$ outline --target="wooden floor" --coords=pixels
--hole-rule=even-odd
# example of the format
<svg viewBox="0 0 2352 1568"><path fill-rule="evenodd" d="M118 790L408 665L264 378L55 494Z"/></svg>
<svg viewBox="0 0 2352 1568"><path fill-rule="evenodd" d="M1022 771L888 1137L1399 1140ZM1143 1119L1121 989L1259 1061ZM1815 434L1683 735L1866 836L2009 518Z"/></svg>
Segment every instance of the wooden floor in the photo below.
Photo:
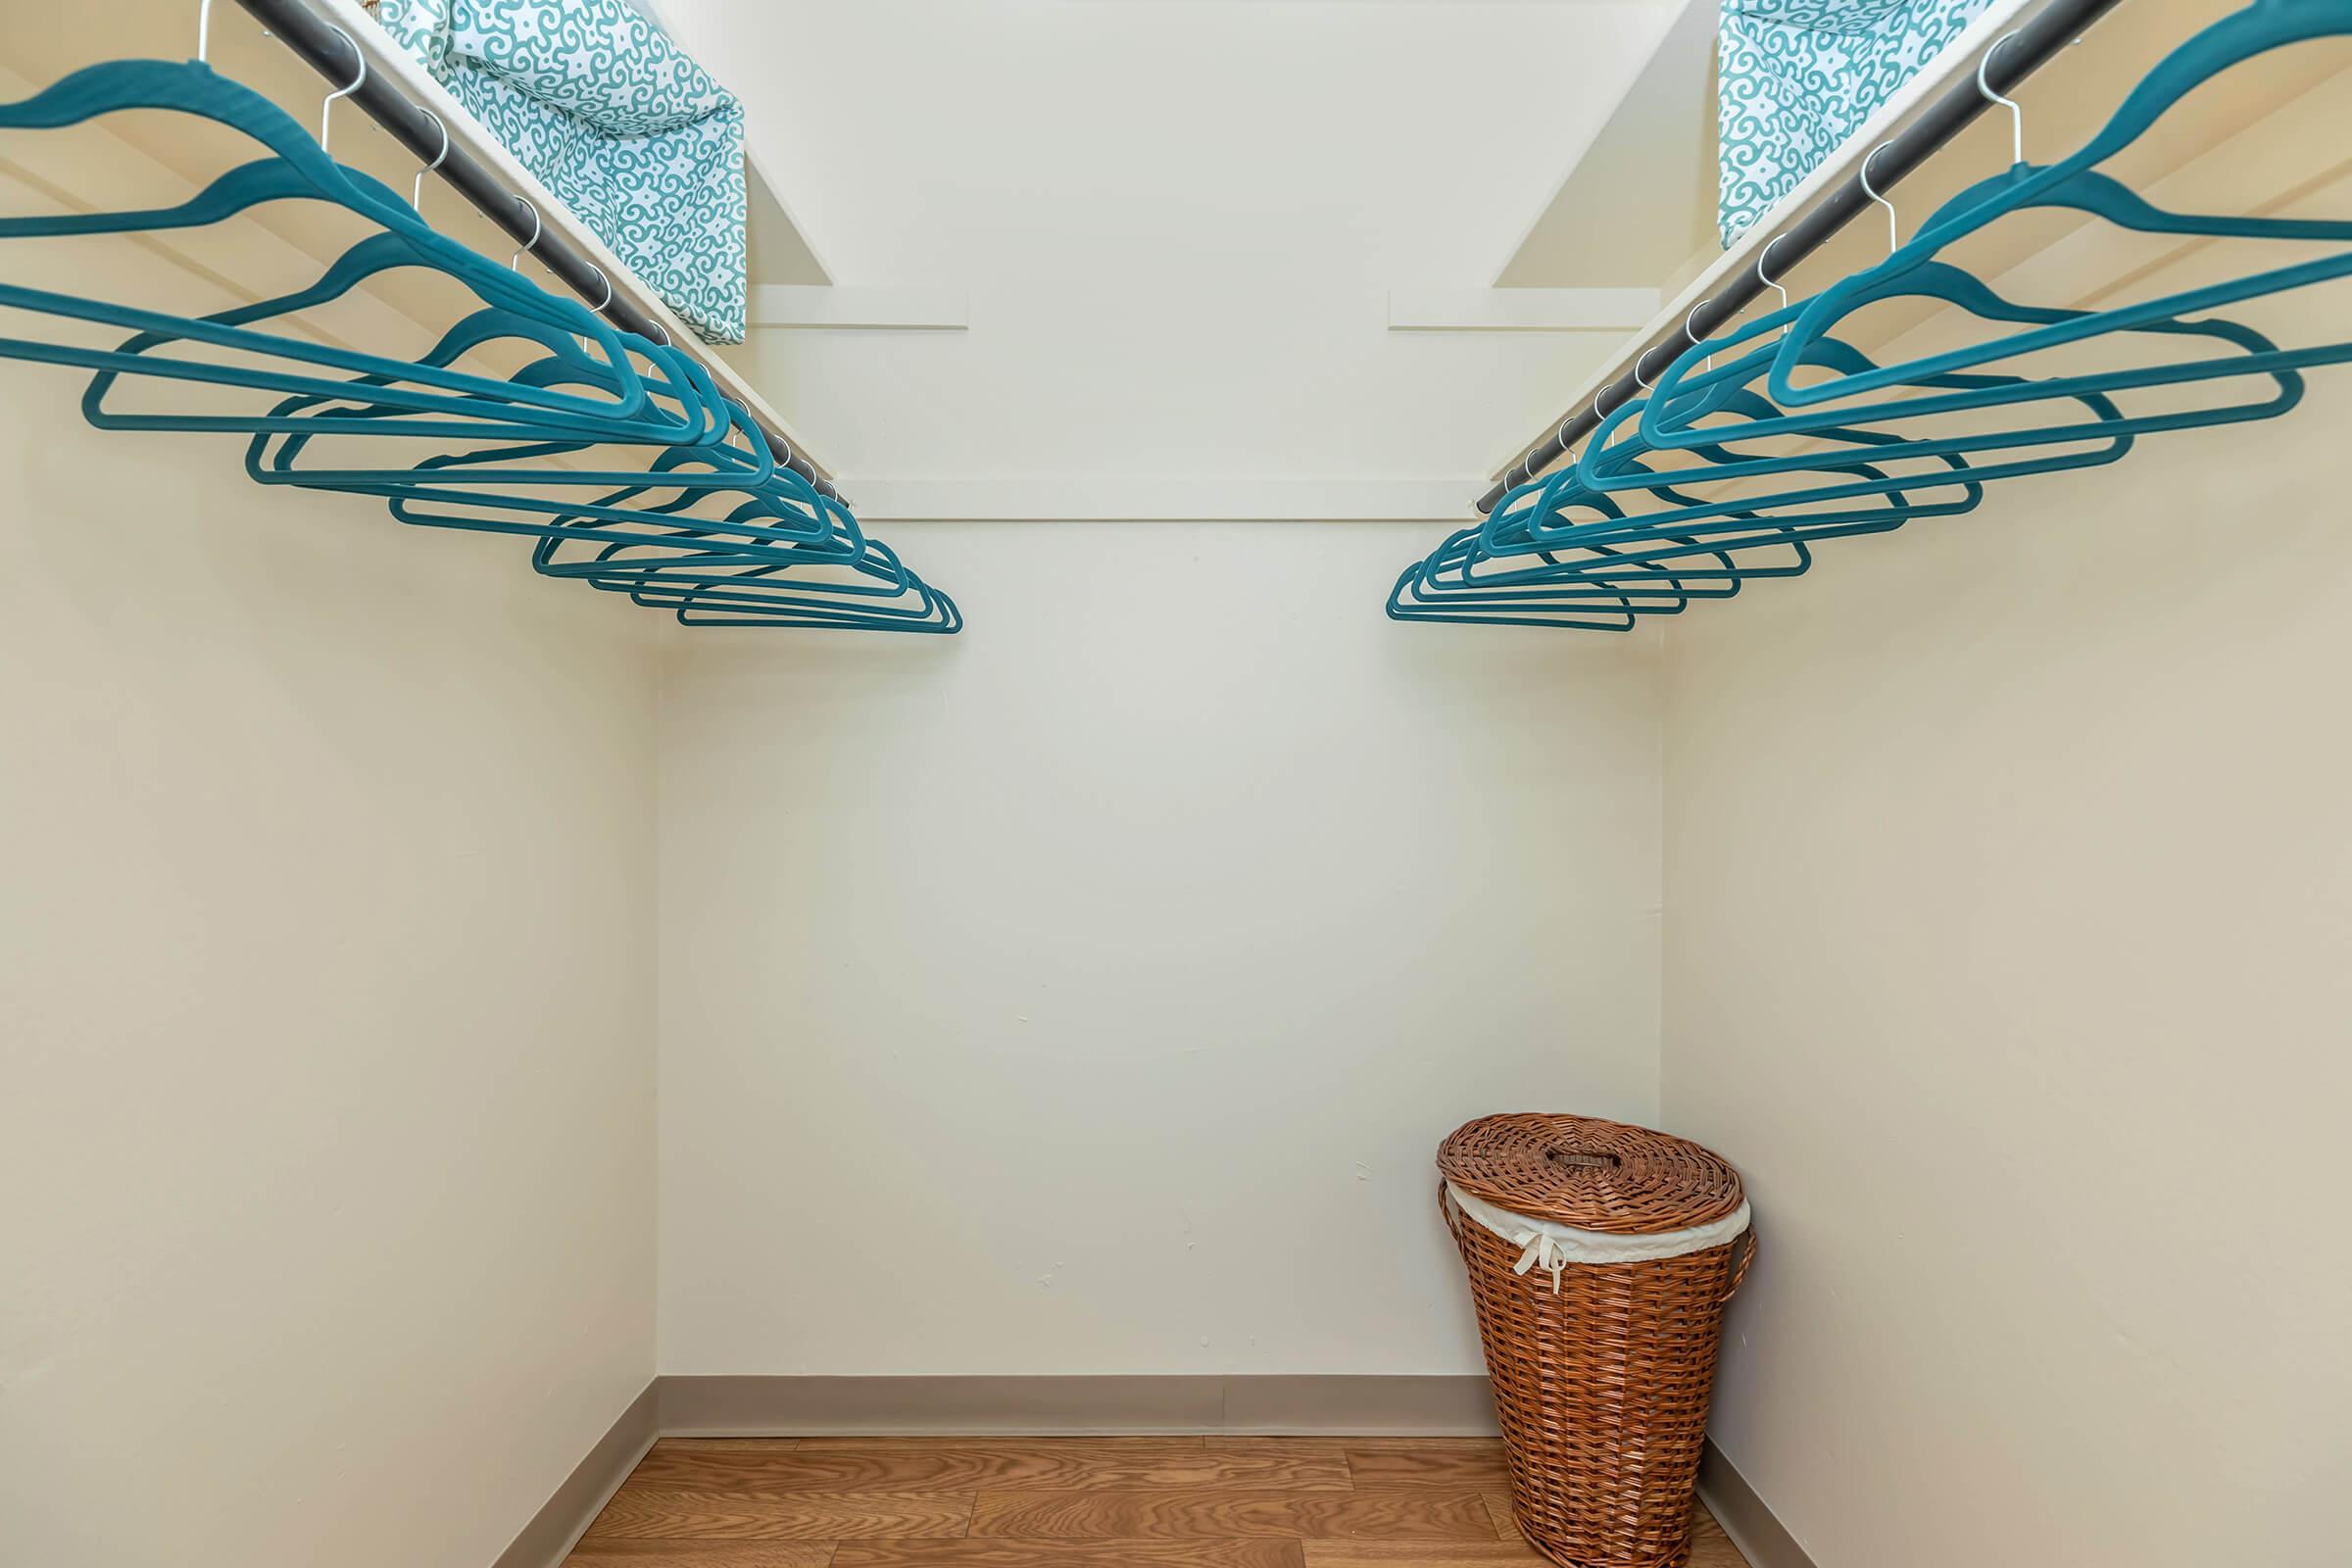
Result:
<svg viewBox="0 0 2352 1568"><path fill-rule="evenodd" d="M1448 1568L1544 1563L1513 1527L1499 1441L1437 1439L664 1439L647 1455L574 1549L566 1568ZM1690 1568L1746 1568L1713 1520L1700 1510Z"/></svg>

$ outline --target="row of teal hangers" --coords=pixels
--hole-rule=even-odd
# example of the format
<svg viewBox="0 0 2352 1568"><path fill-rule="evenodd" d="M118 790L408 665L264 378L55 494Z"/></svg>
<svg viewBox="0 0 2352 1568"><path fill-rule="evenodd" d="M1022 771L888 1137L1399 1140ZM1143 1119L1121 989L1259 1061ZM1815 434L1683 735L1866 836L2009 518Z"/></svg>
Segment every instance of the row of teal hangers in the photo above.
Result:
<svg viewBox="0 0 2352 1568"><path fill-rule="evenodd" d="M555 294L433 229L417 213L422 178L409 198L340 163L277 106L203 64L130 60L89 67L20 103L0 105L0 129L56 130L118 114L154 110L210 122L245 136L261 151L175 206L0 219L0 242L201 229L280 201L324 204L359 218L367 233L301 290L196 317L0 281L0 305L36 320L85 323L103 331L0 337L0 356L91 372L80 405L89 422L110 430L208 432L245 436L245 472L258 483L378 497L401 523L525 538L535 569L669 612L683 624L955 633L963 623L958 608L861 529L848 508L786 466L765 434L690 355L611 326L589 306ZM323 312L373 278L422 268L462 285L472 305L413 359L355 351L303 330L306 313ZM520 368L494 374L481 367L491 356Z"/></svg>
<svg viewBox="0 0 2352 1568"><path fill-rule="evenodd" d="M2119 462L2146 435L2280 416L2303 397L2303 369L2352 359L2352 343L2282 346L2257 330L2206 313L2352 274L2352 221L2265 219L2162 211L2099 170L2200 85L2261 54L2352 32L2352 0L2261 0L2201 31L2156 65L2092 139L2060 163L2037 167L2023 160L2022 111L1978 80L1987 99L2008 106L2018 134L2014 166L1953 197L1882 263L1764 315L1676 356L1642 395L1606 412L1580 451L1558 469L1509 491L1481 525L1456 532L1399 576L1387 607L1393 618L1614 630L1738 593L1746 581L1802 574L1819 544L1973 512L1994 482ZM2103 310L2054 310L2010 302L1944 253L2004 219L2035 209L2064 209L2145 234L2314 243L2337 248L2165 296ZM1966 313L1973 338L1965 347L1881 365L1835 334L1863 308L1906 301ZM2040 376L1998 369L2004 363L2080 344L2115 349L2113 368ZM2133 413L2150 392L2194 386L2232 392L2227 400Z"/></svg>

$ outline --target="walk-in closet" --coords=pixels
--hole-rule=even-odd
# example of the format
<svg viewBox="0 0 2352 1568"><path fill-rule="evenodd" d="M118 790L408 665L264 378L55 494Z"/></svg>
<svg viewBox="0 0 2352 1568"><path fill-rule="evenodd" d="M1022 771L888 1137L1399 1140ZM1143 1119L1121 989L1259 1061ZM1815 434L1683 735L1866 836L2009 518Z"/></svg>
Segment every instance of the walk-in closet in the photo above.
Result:
<svg viewBox="0 0 2352 1568"><path fill-rule="evenodd" d="M0 1502L4 1568L2330 1568L2352 1566L2352 1255L2334 1241L2352 1043L2352 0L0 0Z"/></svg>

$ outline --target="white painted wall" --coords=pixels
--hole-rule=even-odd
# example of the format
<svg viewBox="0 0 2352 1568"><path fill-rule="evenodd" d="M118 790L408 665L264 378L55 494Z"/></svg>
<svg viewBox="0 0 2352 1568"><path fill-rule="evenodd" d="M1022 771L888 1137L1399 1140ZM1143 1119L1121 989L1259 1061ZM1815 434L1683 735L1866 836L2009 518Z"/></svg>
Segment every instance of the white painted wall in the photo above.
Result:
<svg viewBox="0 0 2352 1568"><path fill-rule="evenodd" d="M100 434L81 423L72 374L0 365L0 1559L93 1568L170 1563L266 1568L477 1568L494 1558L644 1385L653 1368L653 851L655 682L650 616L532 576L522 545L400 529L371 501L267 492L244 480L234 440ZM7 259L11 281L118 283L133 298L184 295L148 252L115 246L116 274L18 245ZM0 181L9 212L33 199Z"/></svg>
<svg viewBox="0 0 2352 1568"><path fill-rule="evenodd" d="M1759 1212L1762 1257L1734 1310L1713 1434L1823 1568L2060 1563L2085 1568L2195 1568L2259 1562L2314 1568L2344 1561L2341 1499L2352 1485L2352 1358L2343 1332L2352 1262L2337 1244L2352 1019L2352 748L2340 716L2352 650L2352 456L2339 438L2352 397L2343 371L2321 371L2296 415L2264 426L2151 439L2120 467L2030 482L1990 498L1981 515L1832 548L1811 575L1687 615L1666 637L1664 1118L1740 1165ZM2282 325L2301 342L2352 324L2295 301ZM2309 205L2343 212L2343 186Z"/></svg>
<svg viewBox="0 0 2352 1568"><path fill-rule="evenodd" d="M368 506L255 492L212 443L86 432L55 377L7 370L11 572L0 580L0 1207L16 1288L0 1330L0 1509L12 1550L60 1563L479 1564L542 1500L650 1373L1470 1372L1477 1354L1429 1189L1436 1139L1481 1110L1546 1103L1661 1122L1722 1148L1751 1178L1767 1250L1735 1313L1716 1435L1822 1564L2126 1563L2328 1562L2351 1440L2333 1219L2352 912L2338 673L2351 650L2339 384L2280 425L2151 444L2129 467L2018 491L1967 522L1837 549L1809 578L1687 617L1667 643L1392 628L1376 606L1428 525L901 526L890 535L974 612L955 642L756 636L682 639L657 663L641 617L530 579L511 546L397 532ZM968 287L970 334L763 338L753 360L854 481L988 486L1475 481L1498 431L1528 428L1602 342L1385 333L1387 289L1475 283L1602 78L1661 15L1648 7L1280 3L680 5L682 32L753 95L761 144L848 281Z"/></svg>
<svg viewBox="0 0 2352 1568"><path fill-rule="evenodd" d="M666 669L663 729L662 1368L693 1373L1461 1372L1479 1363L1429 1194L1436 1140L1471 1113L1537 1102L1643 1113L1654 1102L1655 765L1649 657L1642 646L1400 634L1378 613L1387 587L1434 527L891 523L887 535L971 611L973 630L948 647L780 640L681 644ZM1599 106L1585 89L1629 74L1666 13L1649 5L1362 4L1348 0L905 0L748 7L663 0L677 33L747 98L754 144L844 285L951 286L970 294L968 332L758 331L746 361L875 516L1466 515L1497 438L1537 419L1617 336L1390 333L1389 289L1483 283ZM1262 1202L1293 1204L1325 1238L1312 1252ZM1345 1255L1352 1286L1335 1296L1324 1260Z"/></svg>
<svg viewBox="0 0 2352 1568"><path fill-rule="evenodd" d="M1366 515L1466 518L1504 432L1540 426L1622 333L1391 333L1386 307L1391 288L1485 286L1560 172L1561 149L1583 146L1675 8L1649 3L1531 4L1458 0L792 0L760 5L662 0L674 32L746 99L752 145L843 285L930 285L969 291L968 332L756 331L744 362L875 516L1333 516L1330 483L1392 487L1348 499Z"/></svg>
<svg viewBox="0 0 2352 1568"><path fill-rule="evenodd" d="M1402 632L1380 617L1381 594L1427 529L1393 525L956 524L903 527L905 545L975 607L972 631L951 642L787 638L681 642L664 669L662 806L662 1370L800 1374L1461 1373L1480 1369L1467 1305L1433 1201L1436 1143L1470 1115L1536 1103L1650 1119L1656 1096L1656 700L1653 651L1640 641Z"/></svg>

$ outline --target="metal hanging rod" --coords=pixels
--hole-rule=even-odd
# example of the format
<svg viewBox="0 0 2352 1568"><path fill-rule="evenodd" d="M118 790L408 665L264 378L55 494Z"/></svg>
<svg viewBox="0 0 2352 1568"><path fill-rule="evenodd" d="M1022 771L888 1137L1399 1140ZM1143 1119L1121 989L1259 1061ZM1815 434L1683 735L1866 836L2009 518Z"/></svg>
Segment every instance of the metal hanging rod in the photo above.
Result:
<svg viewBox="0 0 2352 1568"><path fill-rule="evenodd" d="M341 97L358 107L456 190L609 322L650 341L671 346L669 328L616 294L606 272L558 233L545 229L533 201L508 188L497 175L461 148L452 146L440 119L413 102L378 73L365 71L365 53L342 28L319 18L301 0L236 0L243 9L338 90L360 81ZM776 459L815 486L821 494L839 501L841 493L786 437L753 414Z"/></svg>
<svg viewBox="0 0 2352 1568"><path fill-rule="evenodd" d="M1829 240L1892 186L1929 160L1992 104L1973 71L1875 151L1851 176L1767 243L1772 268L1781 276ZM1665 336L1644 346L1625 371L1512 465L1476 502L1480 514L1490 513L1516 484L1527 482L1569 452L1600 422L1601 415L1644 393L1638 371L1661 348L1678 354L1705 340L1730 322L1771 286L1756 268L1744 268ZM1996 42L1984 60L1983 84L1998 93L2013 89L2066 47L2119 0L2052 0L2031 20Z"/></svg>

